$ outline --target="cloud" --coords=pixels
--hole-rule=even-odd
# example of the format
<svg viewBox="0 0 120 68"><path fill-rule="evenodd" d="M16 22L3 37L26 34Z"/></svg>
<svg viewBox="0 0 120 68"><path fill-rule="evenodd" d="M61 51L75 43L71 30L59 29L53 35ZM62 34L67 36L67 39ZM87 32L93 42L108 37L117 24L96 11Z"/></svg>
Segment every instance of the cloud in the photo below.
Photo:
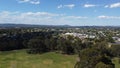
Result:
<svg viewBox="0 0 120 68"><path fill-rule="evenodd" d="M120 19L120 16L108 16L102 15L97 17L100 19Z"/></svg>
<svg viewBox="0 0 120 68"><path fill-rule="evenodd" d="M29 3L34 4L40 4L40 1L32 1Z"/></svg>
<svg viewBox="0 0 120 68"><path fill-rule="evenodd" d="M63 6L64 5L60 5L56 8L62 8Z"/></svg>
<svg viewBox="0 0 120 68"><path fill-rule="evenodd" d="M97 5L91 4L84 4L85 9L86 8L95 7Z"/></svg>
<svg viewBox="0 0 120 68"><path fill-rule="evenodd" d="M86 19L88 17L76 16L66 16L62 18L67 19L79 19L77 20L82 19Z"/></svg>
<svg viewBox="0 0 120 68"><path fill-rule="evenodd" d="M105 8L118 8L119 7L120 9L120 2L116 3L114 3L110 5L105 5Z"/></svg>
<svg viewBox="0 0 120 68"><path fill-rule="evenodd" d="M40 0L17 0L19 4L20 3L26 3L35 4L37 4L35 5L40 4Z"/></svg>
<svg viewBox="0 0 120 68"><path fill-rule="evenodd" d="M64 7L67 7L72 9L72 8L76 6L74 4L70 4L68 5L64 5Z"/></svg>
<svg viewBox="0 0 120 68"><path fill-rule="evenodd" d="M20 3L29 2L31 0L16 0Z"/></svg>
<svg viewBox="0 0 120 68"><path fill-rule="evenodd" d="M60 5L56 8L70 8L71 9L75 7L75 5L73 4L70 4L66 5Z"/></svg>
<svg viewBox="0 0 120 68"><path fill-rule="evenodd" d="M36 13L32 12L28 12L22 13L18 12L14 12L2 11L4 12L0 12L0 23L10 23L8 22L17 23L24 23L28 24L32 23L30 24L35 23L47 22L52 19L49 18L53 18L61 15L57 14L56 14L45 12L34 12Z"/></svg>
<svg viewBox="0 0 120 68"><path fill-rule="evenodd" d="M62 23L66 24L70 23L74 23L74 21L79 21L79 23L82 19L86 19L88 17L78 16L70 16L63 14L58 14L46 12L23 12L25 13L17 12L13 12L5 11L1 11L0 14L0 23L12 23L27 24L49 24L53 25L58 24L58 25Z"/></svg>
<svg viewBox="0 0 120 68"><path fill-rule="evenodd" d="M107 8L110 6L108 5L103 6L106 8Z"/></svg>
<svg viewBox="0 0 120 68"><path fill-rule="evenodd" d="M60 14L54 14L46 12L34 12L36 13L31 12L27 12L25 13L21 13L21 15L34 17L51 17L56 16L60 16Z"/></svg>

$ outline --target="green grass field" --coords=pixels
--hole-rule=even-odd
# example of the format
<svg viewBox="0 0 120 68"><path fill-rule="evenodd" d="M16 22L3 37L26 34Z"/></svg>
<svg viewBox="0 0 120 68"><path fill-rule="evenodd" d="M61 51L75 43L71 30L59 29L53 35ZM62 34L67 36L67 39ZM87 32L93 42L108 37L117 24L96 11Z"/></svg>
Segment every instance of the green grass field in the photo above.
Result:
<svg viewBox="0 0 120 68"><path fill-rule="evenodd" d="M0 53L0 68L73 68L76 61L76 57L78 56L74 55L69 55L71 56L67 55L63 55L58 53L52 52L41 54L42 55L38 54L37 55L35 54L28 54L24 51L26 50L19 50L15 51L1 52Z"/></svg>
<svg viewBox="0 0 120 68"><path fill-rule="evenodd" d="M115 58L112 60L115 65L115 68L120 68L119 59L117 58Z"/></svg>
<svg viewBox="0 0 120 68"><path fill-rule="evenodd" d="M74 65L76 62L77 55L63 55L58 53L52 52L41 54L42 55L38 54L37 55L35 54L27 54L25 50L18 50L16 51L10 51L4 52L0 52L0 68L74 68ZM114 58L116 59L113 59L114 64L115 62L115 67L118 68L120 68L120 64L118 62L118 58Z"/></svg>

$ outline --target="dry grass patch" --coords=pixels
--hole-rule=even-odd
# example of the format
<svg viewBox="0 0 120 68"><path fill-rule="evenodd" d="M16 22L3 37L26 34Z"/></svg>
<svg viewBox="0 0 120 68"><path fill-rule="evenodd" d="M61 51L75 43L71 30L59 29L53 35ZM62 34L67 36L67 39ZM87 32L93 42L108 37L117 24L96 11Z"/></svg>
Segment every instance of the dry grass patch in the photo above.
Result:
<svg viewBox="0 0 120 68"><path fill-rule="evenodd" d="M44 59L43 64L49 65L53 64L53 60L47 59L48 60L45 60Z"/></svg>

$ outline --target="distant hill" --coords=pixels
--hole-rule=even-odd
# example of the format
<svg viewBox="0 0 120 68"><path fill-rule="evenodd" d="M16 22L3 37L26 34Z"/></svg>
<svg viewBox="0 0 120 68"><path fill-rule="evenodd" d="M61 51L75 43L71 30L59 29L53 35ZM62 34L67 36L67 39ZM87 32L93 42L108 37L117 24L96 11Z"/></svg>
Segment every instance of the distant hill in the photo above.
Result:
<svg viewBox="0 0 120 68"><path fill-rule="evenodd" d="M71 27L68 25L38 25L26 24L0 24L0 28L16 28L29 27Z"/></svg>
<svg viewBox="0 0 120 68"><path fill-rule="evenodd" d="M77 26L63 25L40 25L26 24L11 24L7 23L9 24L0 24L0 28L27 28L25 27L29 28L34 27L38 27L42 28L45 27L49 28L54 27L59 27L57 28L61 27L64 28L62 27L67 28L65 27L70 28L68 27L73 28L120 28L120 26Z"/></svg>

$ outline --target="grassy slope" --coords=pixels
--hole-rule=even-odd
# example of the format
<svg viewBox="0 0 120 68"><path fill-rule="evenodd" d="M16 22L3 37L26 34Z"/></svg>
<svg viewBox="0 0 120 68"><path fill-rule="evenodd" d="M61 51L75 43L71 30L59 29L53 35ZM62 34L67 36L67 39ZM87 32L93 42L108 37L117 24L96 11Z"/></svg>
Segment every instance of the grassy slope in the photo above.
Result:
<svg viewBox="0 0 120 68"><path fill-rule="evenodd" d="M118 58L114 58L113 61L114 65L115 63L115 68L120 68L120 64L118 62Z"/></svg>
<svg viewBox="0 0 120 68"><path fill-rule="evenodd" d="M73 68L74 65L76 61L76 57L77 57L76 55L68 56L69 55L64 55L53 52L45 53L40 55L38 54L36 55L28 54L24 51L26 50L19 50L17 51L2 52L0 54L0 68Z"/></svg>
<svg viewBox="0 0 120 68"><path fill-rule="evenodd" d="M0 53L0 68L74 68L74 65L76 61L76 57L78 56L74 55L71 55L71 56L59 54L54 52L45 53L40 55L38 53L37 55L29 54L26 53L25 50L17 50L17 51L1 52ZM115 62L115 67L118 68L120 68L120 64L118 62L118 58L114 58L116 59L113 59L114 64Z"/></svg>

